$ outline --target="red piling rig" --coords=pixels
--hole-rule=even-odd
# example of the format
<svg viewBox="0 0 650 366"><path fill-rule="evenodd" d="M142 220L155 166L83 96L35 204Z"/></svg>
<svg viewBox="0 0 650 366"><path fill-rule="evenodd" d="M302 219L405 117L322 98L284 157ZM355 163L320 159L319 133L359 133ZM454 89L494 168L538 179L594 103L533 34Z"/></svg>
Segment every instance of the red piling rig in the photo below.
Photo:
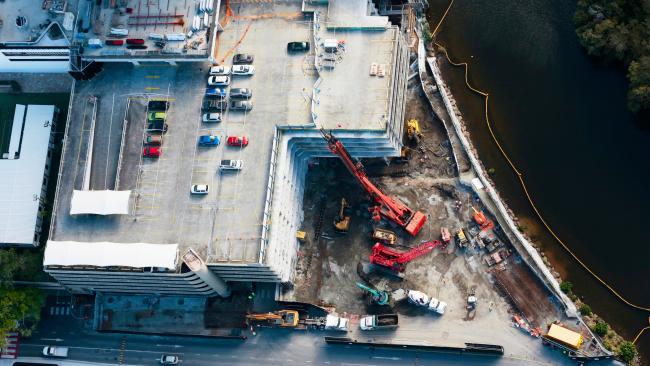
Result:
<svg viewBox="0 0 650 366"><path fill-rule="evenodd" d="M413 236L417 235L426 221L426 217L422 212L412 210L403 203L397 199L386 195L373 184L366 175L363 165L358 160L356 163L340 141L335 138L331 133L328 133L321 129L321 132L328 145L329 150L334 154L339 156L348 170L357 180L363 189L366 191L370 198L376 205L369 209L373 216L373 219L378 221L379 217L395 222L400 226L408 233Z"/></svg>
<svg viewBox="0 0 650 366"><path fill-rule="evenodd" d="M403 272L406 264L414 259L431 252L438 247L446 247L446 243L441 242L437 240L432 241L426 242L406 252L398 252L379 243L377 243L373 246L371 255L370 256L370 262L374 264L386 267L397 272Z"/></svg>

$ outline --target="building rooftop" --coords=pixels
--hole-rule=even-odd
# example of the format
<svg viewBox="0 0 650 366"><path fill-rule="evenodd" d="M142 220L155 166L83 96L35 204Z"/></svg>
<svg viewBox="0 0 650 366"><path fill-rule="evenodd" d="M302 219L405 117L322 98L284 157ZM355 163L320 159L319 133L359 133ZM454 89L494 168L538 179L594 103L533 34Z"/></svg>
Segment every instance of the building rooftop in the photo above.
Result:
<svg viewBox="0 0 650 366"><path fill-rule="evenodd" d="M59 0L48 0L36 3L28 0L0 1L0 44L11 43L18 43L27 44L38 41L38 46L68 46L72 35L76 10L76 0L67 1Z"/></svg>
<svg viewBox="0 0 650 366"><path fill-rule="evenodd" d="M16 105L15 113L8 152L3 150L0 162L0 216L0 243L21 244L33 244L38 240L35 236L37 229L38 219L47 161L49 156L50 133L56 110L55 106L41 105Z"/></svg>
<svg viewBox="0 0 650 366"><path fill-rule="evenodd" d="M220 124L201 123L201 108L209 64L149 65L141 67L123 64L106 64L105 70L92 80L77 82L70 110L67 143L50 239L60 241L135 243L178 243L181 254L191 247L209 264L253 264L261 262L261 240L276 125L313 126L314 119L320 128L381 131L385 129L392 85L391 69L399 33L396 27L390 26L372 30L328 29L324 20L317 30L312 19L301 13L300 3L275 2L262 5L254 3L238 3L231 16L226 16L226 8L221 10L221 22L225 29L216 39L214 58L220 64L231 65L235 53L250 53L254 55L255 76L232 76L231 88L252 88L254 109L246 113L229 110L224 113ZM81 189L90 133L94 134L90 182L90 190L110 189L133 190L132 212L128 215L102 217L87 215L70 216L70 202L73 189ZM162 98L172 102L167 116L168 131L162 145L162 156L158 159L141 159L147 100ZM325 69L322 63L323 41L328 39L342 41L334 67ZM242 159L245 167L240 172L220 173L217 169L220 159ZM251 143L245 148L225 147L225 138L231 135L247 135ZM308 53L287 54L287 42L308 41L313 45ZM205 134L218 135L223 141L218 147L198 147L197 138ZM97 96L98 105L94 132L88 132L90 116L88 100ZM191 184L208 184L211 192L203 196L189 195ZM371 63L385 65L385 76L370 76ZM274 197L274 205L283 205L282 197ZM320 8L326 14L327 6Z"/></svg>
<svg viewBox="0 0 650 366"><path fill-rule="evenodd" d="M84 57L113 59L128 58L184 58L188 57L207 58L211 50L211 39L214 33L214 14L219 11L220 0L195 1L179 0L155 1L144 2L137 0L121 0L116 8L104 6L96 7L92 11L96 16L85 26L81 26L77 31L77 37L84 45ZM140 39L144 43L136 45L108 45L106 40L120 40L125 41L129 39ZM102 46L92 46L98 39ZM199 4L206 4L202 9Z"/></svg>

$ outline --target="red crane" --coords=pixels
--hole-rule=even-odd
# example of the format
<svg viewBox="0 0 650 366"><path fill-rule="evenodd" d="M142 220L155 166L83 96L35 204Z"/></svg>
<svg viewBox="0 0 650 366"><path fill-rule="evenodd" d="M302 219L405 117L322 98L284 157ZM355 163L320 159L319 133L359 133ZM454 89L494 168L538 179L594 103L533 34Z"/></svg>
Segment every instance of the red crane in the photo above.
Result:
<svg viewBox="0 0 650 366"><path fill-rule="evenodd" d="M377 243L373 246L371 255L370 256L370 262L374 264L389 268L400 273L405 270L405 264L418 257L428 253L440 246L444 248L447 244L434 239L433 241L426 242L406 252L398 252L379 243Z"/></svg>
<svg viewBox="0 0 650 366"><path fill-rule="evenodd" d="M339 156L348 170L357 180L361 186L367 193L376 206L370 208L373 218L378 222L382 217L396 223L403 228L408 233L413 236L417 235L426 221L426 217L422 212L412 210L399 200L386 195L373 184L366 175L363 165L359 161L355 161L347 151L341 142L330 133L326 133L322 128L321 132L328 145L329 150L334 154Z"/></svg>

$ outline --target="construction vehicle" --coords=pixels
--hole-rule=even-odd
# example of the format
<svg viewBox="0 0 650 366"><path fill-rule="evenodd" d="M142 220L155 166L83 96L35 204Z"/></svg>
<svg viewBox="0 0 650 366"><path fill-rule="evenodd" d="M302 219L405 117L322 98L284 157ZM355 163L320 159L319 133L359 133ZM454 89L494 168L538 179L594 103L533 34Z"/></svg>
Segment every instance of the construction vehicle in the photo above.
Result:
<svg viewBox="0 0 650 366"><path fill-rule="evenodd" d="M387 305L390 300L390 296L388 292L375 289L358 282L357 281L357 286L363 290L369 293L371 296L372 301L379 305Z"/></svg>
<svg viewBox="0 0 650 366"><path fill-rule="evenodd" d="M347 212L350 206L345 198L342 198L341 201L340 209L338 214L334 220L334 227L338 232L347 233L349 226L351 217Z"/></svg>
<svg viewBox="0 0 650 366"><path fill-rule="evenodd" d="M488 219L482 211L478 211L473 206L472 209L474 212L473 218L476 223L480 226L481 230L486 230L491 229L495 226L492 220Z"/></svg>
<svg viewBox="0 0 650 366"><path fill-rule="evenodd" d="M392 231L380 228L376 228L373 232L372 237L374 239L385 244L391 245L395 245L397 241L397 235L393 232Z"/></svg>
<svg viewBox="0 0 650 366"><path fill-rule="evenodd" d="M433 311L440 315L444 314L447 305L446 303L435 298L430 297L424 293L420 291L408 290L407 294L408 302L421 307L426 307L428 310Z"/></svg>
<svg viewBox="0 0 650 366"><path fill-rule="evenodd" d="M449 231L446 227L442 227L441 230L441 237L443 242L445 243L449 243L451 240L451 235Z"/></svg>
<svg viewBox="0 0 650 366"><path fill-rule="evenodd" d="M279 327L285 327L292 328L297 326L299 321L299 315L298 311L292 310L279 310L281 311L274 312L254 314L248 314L245 318L259 325Z"/></svg>
<svg viewBox="0 0 650 366"><path fill-rule="evenodd" d="M380 314L378 315L366 315L360 319L360 330L382 330L386 329L395 328L398 326L398 314Z"/></svg>
<svg viewBox="0 0 650 366"><path fill-rule="evenodd" d="M250 314L246 316L247 320L258 326L272 327L289 328L300 330L310 329L331 330L347 331L349 319L330 314L324 317L317 317L301 316L297 310L280 310L275 312L256 314Z"/></svg>
<svg viewBox="0 0 650 366"><path fill-rule="evenodd" d="M456 234L456 238L460 247L464 247L467 245L468 241L466 236L462 228L458 230Z"/></svg>
<svg viewBox="0 0 650 366"><path fill-rule="evenodd" d="M385 246L380 243L377 243L373 246L369 261L373 264L387 268L395 272L403 272L407 263L419 257L432 251L438 247L444 247L445 244L437 240L433 240L422 244L405 252L398 252Z"/></svg>
<svg viewBox="0 0 650 366"><path fill-rule="evenodd" d="M415 119L410 119L407 123L407 136L409 140L416 144L418 144L420 139L422 136L419 125L419 121Z"/></svg>
<svg viewBox="0 0 650 366"><path fill-rule="evenodd" d="M426 215L418 211L413 211L403 203L397 199L386 195L373 184L368 177L361 162L355 162L351 156L340 141L335 138L331 133L327 133L321 129L322 137L327 141L329 150L334 154L340 157L346 167L349 171L357 180L361 186L367 193L376 206L369 208L374 220L378 222L382 218L395 222L408 233L413 236L417 235L426 221Z"/></svg>

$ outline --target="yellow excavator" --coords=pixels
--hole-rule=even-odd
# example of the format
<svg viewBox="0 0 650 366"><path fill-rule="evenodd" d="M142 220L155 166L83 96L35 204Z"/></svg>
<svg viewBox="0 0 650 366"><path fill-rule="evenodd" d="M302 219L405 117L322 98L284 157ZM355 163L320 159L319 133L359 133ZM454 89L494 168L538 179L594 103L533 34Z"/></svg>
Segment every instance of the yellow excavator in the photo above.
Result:
<svg viewBox="0 0 650 366"><path fill-rule="evenodd" d="M415 119L410 119L407 123L407 135L410 141L415 142L413 143L418 144L420 139L422 136L422 134L420 130L419 121Z"/></svg>
<svg viewBox="0 0 650 366"><path fill-rule="evenodd" d="M246 317L248 320L257 323L262 323L268 326L272 326L292 328L297 326L299 321L299 316L298 311L292 310L282 310L275 312L252 314L248 314Z"/></svg>
<svg viewBox="0 0 650 366"><path fill-rule="evenodd" d="M343 233L347 233L349 226L351 217L347 213L347 209L350 207L345 198L342 198L341 201L340 209L338 214L335 218L333 223L336 230Z"/></svg>

